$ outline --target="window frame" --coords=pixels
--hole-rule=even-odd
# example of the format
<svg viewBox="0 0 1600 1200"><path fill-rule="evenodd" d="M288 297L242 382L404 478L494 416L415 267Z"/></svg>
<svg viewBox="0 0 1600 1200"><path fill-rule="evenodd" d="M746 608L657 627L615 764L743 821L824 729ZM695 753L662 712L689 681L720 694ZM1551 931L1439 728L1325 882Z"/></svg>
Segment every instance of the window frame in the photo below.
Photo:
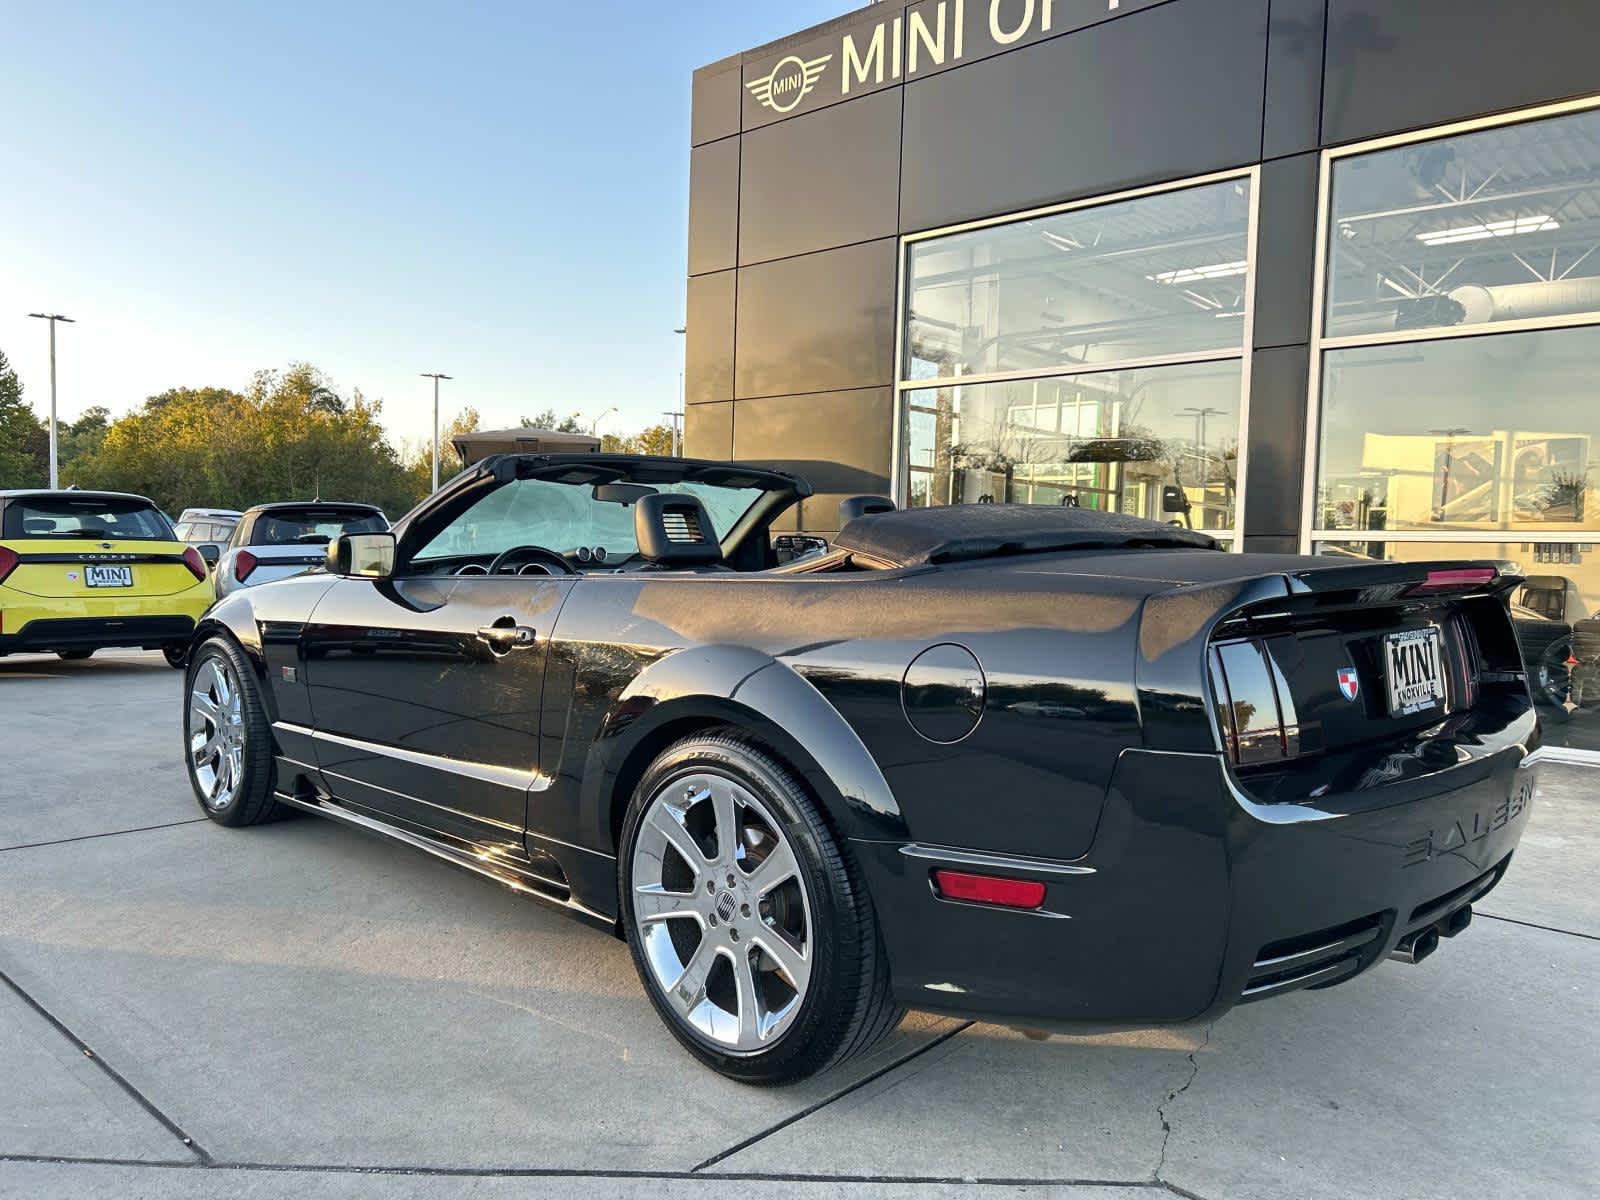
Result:
<svg viewBox="0 0 1600 1200"><path fill-rule="evenodd" d="M1240 167L906 234L899 238L896 285L896 322L893 375L894 393L890 488L897 505L906 506L911 473L908 467L907 423L909 394L949 387L1063 378L1134 369L1240 361L1240 386L1234 520L1231 530L1207 531L1232 552L1243 552L1248 476L1248 429L1259 257L1260 163ZM1248 186L1246 234L1245 308L1238 347L1111 360L1089 364L961 375L935 379L908 379L905 358L908 315L911 250L919 243L953 235L1231 181L1245 181Z"/></svg>
<svg viewBox="0 0 1600 1200"><path fill-rule="evenodd" d="M1380 542L1600 544L1600 530L1543 531L1527 529L1489 528L1450 530L1335 530L1316 526L1322 426L1321 395L1328 353L1352 348L1445 341L1460 338L1600 326L1600 311L1362 334L1326 335L1333 172L1338 162L1400 147L1443 140L1488 129L1527 124L1600 109L1600 93L1583 98L1541 105L1375 138L1323 150L1320 159L1306 409L1302 504L1299 543L1300 552L1311 555L1317 542Z"/></svg>

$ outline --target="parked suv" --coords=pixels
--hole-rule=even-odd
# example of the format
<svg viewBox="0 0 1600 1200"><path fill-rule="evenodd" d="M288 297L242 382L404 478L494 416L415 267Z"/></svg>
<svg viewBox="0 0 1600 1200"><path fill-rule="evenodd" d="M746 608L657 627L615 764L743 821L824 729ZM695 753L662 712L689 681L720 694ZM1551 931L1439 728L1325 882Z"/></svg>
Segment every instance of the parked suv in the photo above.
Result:
<svg viewBox="0 0 1600 1200"><path fill-rule="evenodd" d="M197 548L206 562L212 566L216 564L223 550L228 544L242 515L239 510L192 507L183 510L173 527L178 539Z"/></svg>
<svg viewBox="0 0 1600 1200"><path fill-rule="evenodd" d="M384 513L375 506L355 503L319 502L278 502L251 507L243 513L215 573L216 594L219 598L241 588L296 575L324 562L328 542L339 534L381 532L390 528Z"/></svg>

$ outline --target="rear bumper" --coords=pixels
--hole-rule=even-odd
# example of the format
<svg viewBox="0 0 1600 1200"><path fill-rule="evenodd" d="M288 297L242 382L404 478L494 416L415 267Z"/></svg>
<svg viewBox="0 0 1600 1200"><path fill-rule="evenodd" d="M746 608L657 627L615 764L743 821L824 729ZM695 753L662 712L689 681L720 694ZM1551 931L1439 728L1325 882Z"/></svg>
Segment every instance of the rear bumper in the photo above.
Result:
<svg viewBox="0 0 1600 1200"><path fill-rule="evenodd" d="M1045 909L1033 914L953 903L936 898L928 880L938 849L877 842L852 843L871 880L898 998L911 1006L1053 1029L1086 1030L1206 1021L1241 1002L1344 981L1384 960L1405 935L1445 920L1497 884L1526 825L1535 778L1520 746L1509 745L1472 762L1383 791L1384 807L1359 808L1341 796L1320 807L1257 804L1241 793L1219 756L1129 750L1121 756L1091 852L1074 864L995 864L992 872L1045 881ZM973 869L953 856L949 865Z"/></svg>
<svg viewBox="0 0 1600 1200"><path fill-rule="evenodd" d="M0 635L0 654L120 647L161 648L170 645L187 643L195 627L195 619L189 616L156 616L51 618L32 620L17 632Z"/></svg>

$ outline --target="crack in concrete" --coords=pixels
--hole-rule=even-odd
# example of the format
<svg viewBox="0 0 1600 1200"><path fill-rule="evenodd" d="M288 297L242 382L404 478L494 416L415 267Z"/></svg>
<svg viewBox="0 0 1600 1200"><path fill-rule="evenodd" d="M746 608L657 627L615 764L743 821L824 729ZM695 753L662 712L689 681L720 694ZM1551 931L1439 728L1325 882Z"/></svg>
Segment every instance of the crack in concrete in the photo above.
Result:
<svg viewBox="0 0 1600 1200"><path fill-rule="evenodd" d="M1199 1066L1197 1055L1208 1046L1214 1025L1208 1024L1205 1028L1202 1040L1187 1056L1190 1069L1188 1076L1180 1086L1169 1092L1156 1109L1162 1130L1162 1136L1157 1163L1153 1176L1154 1181L1174 1191L1179 1191L1163 1178L1169 1143L1172 1133L1172 1126L1167 1115L1167 1107L1189 1089L1198 1076Z"/></svg>

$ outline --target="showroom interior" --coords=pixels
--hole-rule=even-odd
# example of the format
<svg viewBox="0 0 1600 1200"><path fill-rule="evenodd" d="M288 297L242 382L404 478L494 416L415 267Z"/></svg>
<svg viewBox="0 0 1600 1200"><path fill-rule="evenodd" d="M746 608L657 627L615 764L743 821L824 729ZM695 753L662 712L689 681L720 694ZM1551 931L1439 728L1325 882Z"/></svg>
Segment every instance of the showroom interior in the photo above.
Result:
<svg viewBox="0 0 1600 1200"><path fill-rule="evenodd" d="M1600 57L1600 9L1584 0L1525 7L1478 0L925 0L878 4L700 69L693 78L685 452L790 467L817 486L791 522L805 532L834 533L842 496L884 491L904 505L1013 501L1110 509L1206 529L1230 548L1415 559L1493 559L1527 576L1513 609L1551 754L1600 762L1600 446Z"/></svg>

